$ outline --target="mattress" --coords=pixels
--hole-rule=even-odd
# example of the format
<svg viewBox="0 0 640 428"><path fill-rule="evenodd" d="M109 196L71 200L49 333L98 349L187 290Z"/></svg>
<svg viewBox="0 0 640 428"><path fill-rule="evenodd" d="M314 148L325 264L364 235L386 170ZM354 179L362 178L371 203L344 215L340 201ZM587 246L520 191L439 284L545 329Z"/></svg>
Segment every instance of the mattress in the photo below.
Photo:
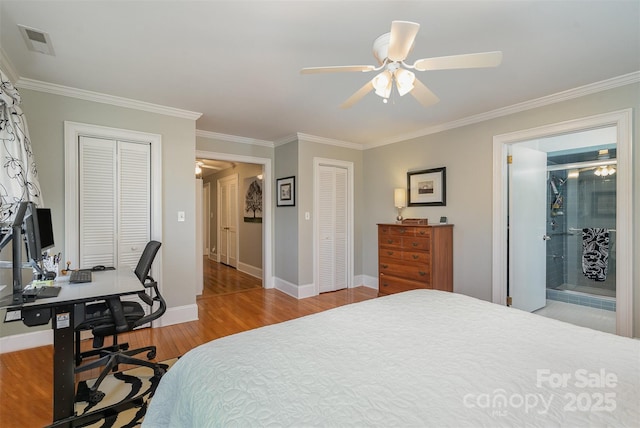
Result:
<svg viewBox="0 0 640 428"><path fill-rule="evenodd" d="M639 426L640 415L640 341L595 331L457 294L431 290L415 290L345 306L286 322L218 339L193 349L181 358L161 380L144 420L143 427L358 426L387 427L444 426Z"/></svg>

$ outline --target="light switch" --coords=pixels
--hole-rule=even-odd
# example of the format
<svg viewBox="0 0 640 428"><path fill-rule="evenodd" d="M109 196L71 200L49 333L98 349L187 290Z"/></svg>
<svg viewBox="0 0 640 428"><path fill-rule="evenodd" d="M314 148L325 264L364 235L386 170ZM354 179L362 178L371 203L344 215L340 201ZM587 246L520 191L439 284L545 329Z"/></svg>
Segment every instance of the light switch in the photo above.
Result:
<svg viewBox="0 0 640 428"><path fill-rule="evenodd" d="M184 222L185 220L185 212L183 211L179 211L178 214L178 222Z"/></svg>
<svg viewBox="0 0 640 428"><path fill-rule="evenodd" d="M309 212L305 212L305 220L310 220L310 214Z"/></svg>

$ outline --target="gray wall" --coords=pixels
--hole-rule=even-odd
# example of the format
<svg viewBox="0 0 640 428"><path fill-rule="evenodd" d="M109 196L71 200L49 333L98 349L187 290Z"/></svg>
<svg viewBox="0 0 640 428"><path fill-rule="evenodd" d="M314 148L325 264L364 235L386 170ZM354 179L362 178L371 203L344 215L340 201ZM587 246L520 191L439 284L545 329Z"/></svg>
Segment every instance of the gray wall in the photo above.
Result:
<svg viewBox="0 0 640 428"><path fill-rule="evenodd" d="M314 211L313 174L313 161L314 157L351 162L354 164L353 172L354 176L354 267L353 275L358 275L362 273L362 241L361 224L364 219L363 200L363 151L330 145L301 140L298 143L298 158L299 176L296 183L298 190L297 207L298 233L299 285L312 284L314 280L313 275L313 215ZM305 220L304 213L308 211L311 215L310 220Z"/></svg>
<svg viewBox="0 0 640 428"><path fill-rule="evenodd" d="M497 135L634 107L633 144L633 157L634 219L640 218L640 176L637 172L640 165L639 129L640 84L633 84L570 100L403 142L364 151L364 209L367 215L362 217L363 239L363 270L366 275L377 276L376 223L393 220L395 216L392 200L393 188L406 186L406 171L445 166L447 170L447 205L443 207L409 207L403 213L405 217L426 217L434 223L443 215L454 225L454 291L491 301L492 283L492 187L493 167L492 163L493 137ZM637 337L640 331L640 270L636 268L633 281L634 303L634 333ZM640 228L634 225L634 266L640 266Z"/></svg>
<svg viewBox="0 0 640 428"><path fill-rule="evenodd" d="M45 206L52 208L56 246L57 251L64 251L64 121L70 121L158 134L162 135L162 205L163 209L162 242L162 258L163 262L162 281L163 295L171 308L195 303L195 191L193 179L195 152L195 121L40 92L22 89L22 106L29 123L29 129L38 169ZM186 222L177 222L177 211L185 211Z"/></svg>
<svg viewBox="0 0 640 428"><path fill-rule="evenodd" d="M492 136L633 107L633 170L640 166L639 129L640 84L634 84L391 145L360 151L304 141L296 141L273 148L254 145L228 143L195 137L195 125L192 121L22 89L23 108L28 118L45 201L54 211L54 225L58 247L62 248L64 204L63 120L68 120L161 134L163 138L163 291L171 307L195 303L195 190L193 184L193 165L196 145L201 150L273 159L274 242L270 243L274 256L274 276L296 285L312 283L312 222L303 221L305 211L312 211L312 160L314 156L354 161L355 165L356 211L355 273L377 277L377 250L376 223L393 221L396 214L392 201L393 187L405 187L407 170L446 166L447 170L447 207L412 207L404 210L404 217L427 217L433 222L445 214L454 225L454 291L491 301L492 189ZM296 176L296 207L276 207L275 178ZM634 295L634 330L636 337L640 331L640 272L635 268L633 281ZM640 217L640 174L633 173L633 219ZM634 266L640 266L640 228L634 227ZM176 211L185 211L187 219L184 223L176 223Z"/></svg>
<svg viewBox="0 0 640 428"><path fill-rule="evenodd" d="M274 276L295 285L300 285L298 271L300 263L298 253L299 244L298 233L298 227L300 207L299 198L301 194L299 186L298 143L296 141L278 146L275 150L275 164L273 182L273 204L275 213L274 218L274 243L275 247L274 260ZM277 196L276 179L291 176L296 177L295 190L295 206L289 206L277 207Z"/></svg>

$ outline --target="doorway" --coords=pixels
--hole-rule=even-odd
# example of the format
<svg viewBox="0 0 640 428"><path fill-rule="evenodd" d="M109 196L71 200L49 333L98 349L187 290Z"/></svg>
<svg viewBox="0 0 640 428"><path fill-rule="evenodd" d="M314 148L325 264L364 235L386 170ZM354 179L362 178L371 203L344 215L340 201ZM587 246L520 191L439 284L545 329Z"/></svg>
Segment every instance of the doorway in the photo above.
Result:
<svg viewBox="0 0 640 428"><path fill-rule="evenodd" d="M621 196L615 200L615 230L617 230L615 267L616 275L616 333L625 336L631 336L632 328L632 309L631 208L630 199L621 195L632 195L631 166L631 109L532 129L494 137L494 169L493 240L493 302L505 305L510 287L515 288L520 284L510 284L509 280L514 278L513 272L509 272L509 248L508 244L509 216L509 201L508 196L509 180L507 155L512 148L521 143L563 135L569 135L600 128L611 127L615 130L617 157L617 177L615 187L616 193ZM546 241L546 234L537 238Z"/></svg>
<svg viewBox="0 0 640 428"><path fill-rule="evenodd" d="M238 270L260 278L264 288L273 288L272 274L273 270L273 251L272 236L273 236L271 191L272 169L272 160L268 158L263 158L215 152L201 151L196 151L196 158L221 161L237 164L250 164L261 167L262 183L262 196L263 204L259 226L262 237L258 256L261 260L261 269L254 269L250 266L244 264L241 253L238 260ZM212 259L218 260L221 250L217 244L217 238L211 240L210 253ZM242 199L246 177L238 177L237 188L238 198ZM255 227L257 224L253 222L244 222L243 213L237 213L238 221L245 226ZM216 200L213 195L210 200L212 211L218 209L212 207ZM215 231L217 219L211 222L211 231ZM202 277L206 274L201 267L198 276ZM211 188L215 189L216 185L212 183ZM254 212L252 217L257 216Z"/></svg>

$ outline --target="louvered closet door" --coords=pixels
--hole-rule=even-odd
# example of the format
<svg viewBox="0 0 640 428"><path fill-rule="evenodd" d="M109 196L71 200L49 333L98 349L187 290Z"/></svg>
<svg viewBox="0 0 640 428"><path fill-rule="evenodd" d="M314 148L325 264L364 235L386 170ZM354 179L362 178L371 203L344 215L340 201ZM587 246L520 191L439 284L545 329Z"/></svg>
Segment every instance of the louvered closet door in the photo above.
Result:
<svg viewBox="0 0 640 428"><path fill-rule="evenodd" d="M148 144L118 142L119 214L119 226L118 267L128 266L135 268L146 244L150 239L150 152Z"/></svg>
<svg viewBox="0 0 640 428"><path fill-rule="evenodd" d="M97 265L114 266L118 268L134 268L150 236L150 144L126 142L88 137L81 137L79 143L79 157L80 255L79 266L84 269Z"/></svg>
<svg viewBox="0 0 640 428"><path fill-rule="evenodd" d="M347 171L343 168L320 165L318 171L319 189L318 248L318 282L319 292L325 292L337 290L347 287L347 214Z"/></svg>
<svg viewBox="0 0 640 428"><path fill-rule="evenodd" d="M117 232L116 163L116 141L81 136L79 148L79 161L80 168L79 175L80 253L79 268L86 268L98 265L115 266L117 251L115 237ZM77 261L72 261L74 267Z"/></svg>

